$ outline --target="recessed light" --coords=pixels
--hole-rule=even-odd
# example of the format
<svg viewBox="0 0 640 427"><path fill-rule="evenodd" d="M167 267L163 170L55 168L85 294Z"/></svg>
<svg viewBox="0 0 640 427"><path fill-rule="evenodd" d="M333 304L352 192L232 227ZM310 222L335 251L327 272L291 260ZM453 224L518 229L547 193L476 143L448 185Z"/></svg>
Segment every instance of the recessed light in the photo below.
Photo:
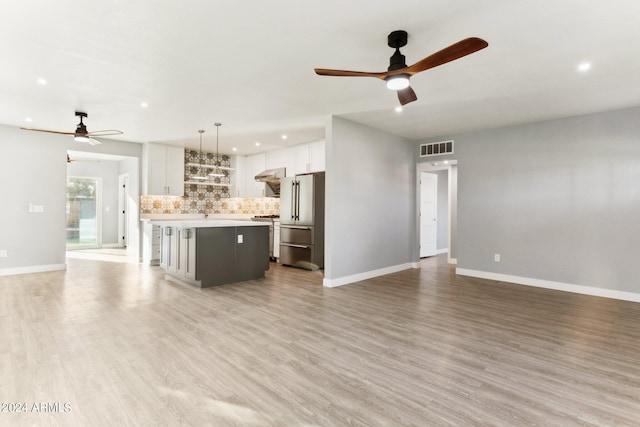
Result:
<svg viewBox="0 0 640 427"><path fill-rule="evenodd" d="M236 149L238 148L234 147L233 146L232 151L236 152L238 150Z"/></svg>
<svg viewBox="0 0 640 427"><path fill-rule="evenodd" d="M260 142L256 142L255 144L256 146L260 146Z"/></svg>
<svg viewBox="0 0 640 427"><path fill-rule="evenodd" d="M38 80L37 78L37 83L41 85L47 85L47 80L43 78L39 78Z"/></svg>
<svg viewBox="0 0 640 427"><path fill-rule="evenodd" d="M285 134L284 134L280 137L284 140L287 140L288 136Z"/></svg>
<svg viewBox="0 0 640 427"><path fill-rule="evenodd" d="M401 106L397 106L396 108L395 106L395 110L398 114L399 113L403 111L403 107Z"/></svg>
<svg viewBox="0 0 640 427"><path fill-rule="evenodd" d="M579 72L585 72L591 69L591 63L586 62L582 62L584 63L579 64L577 68Z"/></svg>
<svg viewBox="0 0 640 427"><path fill-rule="evenodd" d="M27 122L32 122L32 118L28 117L26 117L25 120Z"/></svg>
<svg viewBox="0 0 640 427"><path fill-rule="evenodd" d="M141 102L140 105L142 108L146 108L148 107L148 103L146 102Z"/></svg>
<svg viewBox="0 0 640 427"><path fill-rule="evenodd" d="M447 160L446 160L442 163L447 164L450 162Z"/></svg>

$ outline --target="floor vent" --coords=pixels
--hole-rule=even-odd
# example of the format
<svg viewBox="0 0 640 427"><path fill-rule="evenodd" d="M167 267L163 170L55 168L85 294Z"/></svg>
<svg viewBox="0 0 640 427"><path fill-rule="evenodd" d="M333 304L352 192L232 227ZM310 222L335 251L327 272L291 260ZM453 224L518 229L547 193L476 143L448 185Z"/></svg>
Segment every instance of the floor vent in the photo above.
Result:
<svg viewBox="0 0 640 427"><path fill-rule="evenodd" d="M421 144L420 147L420 157L425 157L439 155L448 154L453 153L453 148L454 140L444 141L431 143Z"/></svg>

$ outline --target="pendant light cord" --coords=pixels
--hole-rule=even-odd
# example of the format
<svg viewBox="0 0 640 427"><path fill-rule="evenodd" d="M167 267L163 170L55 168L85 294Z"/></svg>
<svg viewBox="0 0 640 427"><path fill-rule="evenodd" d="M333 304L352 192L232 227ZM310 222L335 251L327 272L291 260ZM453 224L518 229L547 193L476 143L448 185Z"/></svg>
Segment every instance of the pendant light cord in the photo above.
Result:
<svg viewBox="0 0 640 427"><path fill-rule="evenodd" d="M202 154L202 136L205 131L206 130L198 130L198 131L200 134L200 142L199 161L199 174L202 175L202 167L203 163Z"/></svg>
<svg viewBox="0 0 640 427"><path fill-rule="evenodd" d="M219 171L220 162L219 157L219 128L221 125L221 123L217 123L213 124L216 126L216 166Z"/></svg>

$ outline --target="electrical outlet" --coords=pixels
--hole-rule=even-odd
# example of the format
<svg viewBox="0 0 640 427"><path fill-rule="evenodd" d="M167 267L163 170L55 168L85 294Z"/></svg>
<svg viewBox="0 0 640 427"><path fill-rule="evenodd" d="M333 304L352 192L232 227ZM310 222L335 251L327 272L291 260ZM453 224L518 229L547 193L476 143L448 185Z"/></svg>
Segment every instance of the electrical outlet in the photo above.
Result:
<svg viewBox="0 0 640 427"><path fill-rule="evenodd" d="M0 258L4 258L8 257L8 251L6 250L0 250Z"/></svg>
<svg viewBox="0 0 640 427"><path fill-rule="evenodd" d="M238 244L242 244L243 242L243 235L241 234L240 233L237 237L237 242Z"/></svg>
<svg viewBox="0 0 640 427"><path fill-rule="evenodd" d="M494 261L496 262L500 262L501 258L501 255L499 254L494 254Z"/></svg>
<svg viewBox="0 0 640 427"><path fill-rule="evenodd" d="M44 211L44 206L42 205L34 205L34 213L43 213Z"/></svg>

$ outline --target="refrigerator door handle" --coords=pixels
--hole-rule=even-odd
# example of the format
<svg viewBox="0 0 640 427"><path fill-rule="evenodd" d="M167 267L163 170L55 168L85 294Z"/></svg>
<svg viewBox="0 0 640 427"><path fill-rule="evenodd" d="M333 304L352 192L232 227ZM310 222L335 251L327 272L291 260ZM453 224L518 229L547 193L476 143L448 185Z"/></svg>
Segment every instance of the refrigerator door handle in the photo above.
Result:
<svg viewBox="0 0 640 427"><path fill-rule="evenodd" d="M286 243L281 242L280 245L282 246L293 247L298 248L309 249L312 247L308 245L302 245Z"/></svg>
<svg viewBox="0 0 640 427"><path fill-rule="evenodd" d="M296 183L296 212L295 219L297 222L300 218L299 219L300 209L300 183L298 180Z"/></svg>
<svg viewBox="0 0 640 427"><path fill-rule="evenodd" d="M296 200L295 189L296 185L295 181L292 181L292 198L290 202L291 206L291 220L294 220L295 218L295 210Z"/></svg>
<svg viewBox="0 0 640 427"><path fill-rule="evenodd" d="M311 230L311 227L305 226L284 225L283 225L279 226L282 228L291 229L310 230Z"/></svg>

